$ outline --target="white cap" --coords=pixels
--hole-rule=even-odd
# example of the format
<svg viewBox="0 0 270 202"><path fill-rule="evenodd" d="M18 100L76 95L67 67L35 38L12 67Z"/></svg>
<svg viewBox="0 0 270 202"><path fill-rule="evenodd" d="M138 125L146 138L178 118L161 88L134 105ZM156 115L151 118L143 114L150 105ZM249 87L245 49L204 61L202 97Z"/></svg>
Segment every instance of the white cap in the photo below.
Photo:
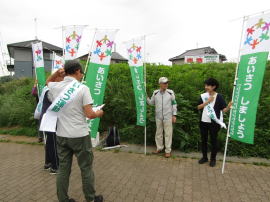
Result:
<svg viewBox="0 0 270 202"><path fill-rule="evenodd" d="M167 83L169 81L167 77L162 77L160 78L159 79L159 84L163 83Z"/></svg>

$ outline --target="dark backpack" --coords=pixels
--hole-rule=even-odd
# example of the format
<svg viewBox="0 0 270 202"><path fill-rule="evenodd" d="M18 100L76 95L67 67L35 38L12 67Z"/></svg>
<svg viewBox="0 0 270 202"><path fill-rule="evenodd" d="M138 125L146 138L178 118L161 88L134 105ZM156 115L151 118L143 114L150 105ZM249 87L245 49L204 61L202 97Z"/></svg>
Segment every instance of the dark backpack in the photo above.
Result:
<svg viewBox="0 0 270 202"><path fill-rule="evenodd" d="M106 141L106 146L109 147L120 145L120 139L118 130L114 125L113 127L109 127L108 134Z"/></svg>

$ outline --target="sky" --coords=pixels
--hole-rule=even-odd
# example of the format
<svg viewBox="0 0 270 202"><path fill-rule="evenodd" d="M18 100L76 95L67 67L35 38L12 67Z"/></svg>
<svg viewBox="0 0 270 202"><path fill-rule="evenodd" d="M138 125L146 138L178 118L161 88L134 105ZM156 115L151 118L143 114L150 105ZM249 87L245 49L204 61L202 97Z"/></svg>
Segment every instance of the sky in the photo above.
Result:
<svg viewBox="0 0 270 202"><path fill-rule="evenodd" d="M228 61L237 61L242 22L241 17L270 9L270 0L228 0L224 1L216 0L190 0L186 1L174 0L65 0L48 0L44 1L30 0L0 0L0 33L5 44L35 39L35 27L34 18L37 18L37 35L39 39L58 46L62 47L62 39L61 26L70 25L88 25L83 34L79 54L82 55L88 52L94 35L94 28L102 28L119 29L116 38L116 51L125 57L127 57L125 46L123 42L139 36L146 35L146 61L152 63L171 64L167 59L179 55L189 49L208 46L215 48L217 52L226 55Z"/></svg>

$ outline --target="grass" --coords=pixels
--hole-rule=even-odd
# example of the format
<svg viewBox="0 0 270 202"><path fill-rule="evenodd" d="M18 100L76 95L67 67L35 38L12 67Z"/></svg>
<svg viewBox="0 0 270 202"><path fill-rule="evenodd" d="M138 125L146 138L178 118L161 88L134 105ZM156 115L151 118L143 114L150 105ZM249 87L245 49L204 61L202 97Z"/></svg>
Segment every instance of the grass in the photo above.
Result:
<svg viewBox="0 0 270 202"><path fill-rule="evenodd" d="M269 163L259 162L254 162L251 164L258 166L263 166L270 167L270 164Z"/></svg>
<svg viewBox="0 0 270 202"><path fill-rule="evenodd" d="M36 137L38 132L37 133L37 129L28 127L13 127L11 128L0 128L0 134L4 134L18 136L23 136Z"/></svg>
<svg viewBox="0 0 270 202"><path fill-rule="evenodd" d="M3 143L13 143L20 144L35 145L45 145L43 143L33 142L19 141L4 140L1 140L0 138L0 142Z"/></svg>

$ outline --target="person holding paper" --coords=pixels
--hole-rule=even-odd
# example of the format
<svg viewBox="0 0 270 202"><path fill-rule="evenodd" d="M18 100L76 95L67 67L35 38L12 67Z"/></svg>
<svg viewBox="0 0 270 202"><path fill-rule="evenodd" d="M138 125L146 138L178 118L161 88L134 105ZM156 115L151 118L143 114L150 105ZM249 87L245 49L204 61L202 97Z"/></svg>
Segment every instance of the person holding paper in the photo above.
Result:
<svg viewBox="0 0 270 202"><path fill-rule="evenodd" d="M95 193L94 180L94 174L92 166L93 162L93 155L91 141L87 121L86 123L86 118L92 119L104 115L102 110L93 111L92 107L93 101L88 87L79 82L83 77L83 73L82 68L79 62L75 60L71 60L65 62L64 69L60 69L47 79L47 83L49 90L49 98L52 102L52 108L50 107L46 113L48 118L53 111L57 113L57 128L56 133L57 137L57 148L59 160L59 168L56 185L57 185L57 197L60 202L72 202L76 201L68 196L69 179L71 170L73 154L77 157L77 161L81 171L83 190L87 202L102 202L104 198L100 195L96 197ZM59 82L54 82L64 71L65 73L64 81Z"/></svg>
<svg viewBox="0 0 270 202"><path fill-rule="evenodd" d="M219 86L219 84L217 80L213 78L210 78L204 81L205 87L205 93L201 94L198 103L198 107L197 105L198 110L202 110L199 126L200 126L201 139L202 145L202 153L203 157L199 161L198 163L201 164L208 162L207 152L208 136L210 133L211 147L211 151L210 166L213 167L216 165L216 157L218 149L217 146L217 138L220 128L225 128L226 130L226 126L223 120L223 112L229 111L232 105L231 101L227 107L226 103L221 94L216 92Z"/></svg>
<svg viewBox="0 0 270 202"><path fill-rule="evenodd" d="M161 77L159 80L160 89L154 91L152 97L147 99L148 104L153 105L155 105L156 131L155 139L156 143L157 150L153 152L153 153L157 154L162 152L164 148L163 139L163 130L165 134L165 157L168 158L171 156L172 134L173 136L173 126L172 124L176 122L177 109L177 105L175 97L174 91L168 89L168 84L169 80L165 77Z"/></svg>

